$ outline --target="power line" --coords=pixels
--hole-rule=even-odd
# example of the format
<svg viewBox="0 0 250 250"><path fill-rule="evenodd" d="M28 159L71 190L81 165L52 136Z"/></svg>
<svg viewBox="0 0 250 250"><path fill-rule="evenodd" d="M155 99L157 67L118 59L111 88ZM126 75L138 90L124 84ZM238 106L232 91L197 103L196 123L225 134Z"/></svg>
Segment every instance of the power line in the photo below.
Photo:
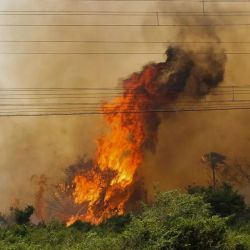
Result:
<svg viewBox="0 0 250 250"><path fill-rule="evenodd" d="M187 2L187 0L77 0L80 2L173 2ZM235 3L237 1L237 3L246 3L250 2L250 0L217 0L188 0L188 2L192 2L201 3L205 2L206 3ZM11 11L10 9L9 11Z"/></svg>
<svg viewBox="0 0 250 250"><path fill-rule="evenodd" d="M80 96L98 96L96 97L103 96L118 95L122 95L126 92L126 95L143 95L145 91L141 90L141 91L135 88L126 86L127 87L122 87L122 85L119 87L77 87L68 87L70 88L62 87L34 88L30 87L16 88L0 88L0 96L53 96L73 96L71 97ZM212 91L210 94L214 95L221 94L230 94L234 93L237 94L241 94L250 93L250 85L235 85L224 83L226 85L216 87L216 89L212 89ZM169 88L168 91L175 93L175 92L182 91L182 89L174 88Z"/></svg>
<svg viewBox="0 0 250 250"><path fill-rule="evenodd" d="M153 23L145 24L113 24L115 23L109 24L103 24L105 23L97 24L83 24L85 23L77 24L33 24L27 23L29 24L0 24L0 27L92 27L90 26L97 27L99 26L103 27L108 26L114 27L118 27L122 26L127 27L133 26L138 27L142 26L149 27L159 26L176 27L180 26L181 27L205 27L216 26L220 27L221 26L249 26L250 23L214 23L192 24L162 24L160 18L162 16L203 16L201 17L210 16L239 16L239 12L235 12L219 13L208 13L204 11L204 3L202 0L203 6L203 12L162 12L158 11L148 12L109 11L0 11L0 15L36 15L34 16L41 15L106 15L113 16L111 15L120 16L131 16L129 15L137 16L141 16L148 15L156 17L156 20L153 21ZM240 16L249 16L250 12L247 13L249 14L245 13L241 14Z"/></svg>
<svg viewBox="0 0 250 250"><path fill-rule="evenodd" d="M0 40L0 43L95 43L100 44L98 43L119 44L250 44L250 41L121 41L93 40Z"/></svg>
<svg viewBox="0 0 250 250"><path fill-rule="evenodd" d="M82 14L106 14L110 15L115 14L122 14L120 15L127 14L150 14L155 15L155 13L164 14L194 14L198 14L203 15L203 11L183 11L185 10L179 11L162 11L158 9L159 10L143 11L132 11L110 10L112 11L106 10L0 10L0 13L5 14L33 14L33 13L38 15L41 14L47 14L45 13L52 14ZM242 13L245 14L250 13L250 11L249 10L239 11L235 10L231 11L206 11L204 14L234 14L238 14ZM204 1L200 1L201 4Z"/></svg>
<svg viewBox="0 0 250 250"><path fill-rule="evenodd" d="M163 12L159 11L145 12L113 12L105 11L107 12L93 11L83 11L79 12L75 11L70 12L58 11L52 11L30 12L26 11L20 12L6 12L0 11L0 16L133 16L137 17L140 16L155 16L156 14L160 16L176 17L181 16L193 17L198 16L200 17L215 16L215 17L220 16L234 17L249 16L250 12L244 12L246 11L240 12L194 12Z"/></svg>
<svg viewBox="0 0 250 250"><path fill-rule="evenodd" d="M20 106L12 107L4 107L6 108L0 110L0 112L5 111L35 111L56 110L68 110L73 111L71 110L95 109L102 110L102 109L99 104L95 105L91 105L72 107L60 107L62 106L57 107L43 106L45 107L38 106L18 107ZM228 101L208 101L204 102L200 101L198 103L196 102L180 102L177 107L189 106L193 106L199 104L199 106L206 106L212 107L216 105L223 104L227 106L238 105L246 104L250 105L250 100L242 102L238 101L233 101L233 103ZM113 109L117 107L114 105L109 104L109 106L105 105L105 109ZM135 110L135 109L132 104L129 106L125 106L130 110ZM144 108L149 108L147 104ZM144 107L140 105L140 107L142 107L143 108Z"/></svg>
<svg viewBox="0 0 250 250"><path fill-rule="evenodd" d="M22 111L39 110L37 111L52 110L84 110L88 109L89 110L103 110L103 106L99 104L94 104L92 105L67 106L61 107L63 106L45 106L47 105L41 106L36 105L21 107L17 105L13 107L14 106L6 106L3 108L1 108L0 112L7 111ZM250 100L241 100L237 101L201 101L179 102L173 106L176 108L185 107L196 107L198 104L198 107L212 107L220 105L223 105L229 107L238 107L244 105L250 105ZM140 109L138 107L143 110L143 109L147 109L146 110L151 108L149 104L145 103L137 104L130 103L129 105L125 103L121 103L126 106L125 110L136 110ZM104 108L106 110L112 110L117 108L117 104L106 104ZM162 103L158 103L158 105L164 106L170 104L166 102Z"/></svg>
<svg viewBox="0 0 250 250"><path fill-rule="evenodd" d="M77 1L84 2L107 2L111 1L112 2L187 2L187 0L79 0ZM188 0L188 2L198 2L203 3L201 2L212 3L221 3L226 2L226 3L230 2L235 3L235 0L204 0ZM250 2L250 0L236 0L238 2L236 3L241 3Z"/></svg>
<svg viewBox="0 0 250 250"><path fill-rule="evenodd" d="M33 99L43 99L41 100L48 99L91 99L110 98L114 98L119 97L123 95L123 93L114 93L112 96L111 94L107 95L87 95L89 94L83 95L76 95L78 94L73 95L69 94L65 95L62 95L60 93L53 95L45 94L42 96L37 95L39 94L27 95L26 94L20 95L10 95L12 94L6 95L0 95L0 100L24 99L32 100ZM226 92L220 92L210 93L210 96L215 96L236 95L250 95L250 91L237 91L239 92L233 91L228 91ZM125 97L141 97L145 95L142 93L129 93L125 95L127 96ZM171 94L175 95L177 93L175 92L167 94L171 97ZM186 94L183 94L183 96L192 96L192 94Z"/></svg>
<svg viewBox="0 0 250 250"><path fill-rule="evenodd" d="M92 51L94 52L74 51L57 52L53 51L40 51L42 52L36 51L15 51L0 51L1 56L2 55L165 55L165 49L161 52L146 52L142 51L142 52L137 51L131 52L127 51L103 52L98 52ZM144 44L142 43L149 44L170 44L174 45L183 44L218 44L218 45L223 43L232 44L250 44L250 42L195 42L135 42L109 41L104 41L104 43L117 44ZM236 51L235 52L231 51L225 52L227 51L223 52L215 52L212 54L234 55L246 55L250 54L250 52ZM198 51L194 51L191 53L195 54L199 54L204 55L208 54L208 52ZM53 43L59 42L57 41L40 41L43 42L55 42ZM61 43L67 42L69 43L72 41L59 41ZM31 41L29 42L35 43L39 43L39 41ZM91 41L83 41L83 43L91 43ZM11 41L20 43L23 41ZM96 43L101 43L101 41L96 41ZM0 43L3 42L5 41L0 41ZM79 41L75 41L74 43L78 42Z"/></svg>
<svg viewBox="0 0 250 250"><path fill-rule="evenodd" d="M50 116L73 116L92 115L103 115L126 114L145 113L167 113L186 112L193 112L220 111L224 111L243 110L250 110L250 106L248 107L233 107L227 108L227 107L207 108L188 109L170 110L156 110L138 111L118 112L98 112L100 111L94 112L80 112L72 113L68 112L62 113L53 113L33 114L1 114L0 112L0 117L31 117Z"/></svg>
<svg viewBox="0 0 250 250"><path fill-rule="evenodd" d="M0 52L1 55L162 55L166 54L164 52L160 53L146 52ZM224 52L223 54L225 54Z"/></svg>
<svg viewBox="0 0 250 250"><path fill-rule="evenodd" d="M123 95L126 90L128 95L132 95L136 94L137 95L144 94L143 90L141 91L135 88L126 86L127 87L122 87L122 85L119 87L68 87L70 88L64 87L59 87L37 88L32 87L12 88L8 88L0 87L0 96L56 96L60 95L61 96L90 96L88 95L103 96L117 94ZM250 93L250 85L242 84L238 85L226 83L224 83L224 86L219 86L212 90L211 94L215 94L246 93ZM172 91L174 94L176 91L180 91L183 89L173 88L169 88L168 91Z"/></svg>
<svg viewBox="0 0 250 250"><path fill-rule="evenodd" d="M122 44L221 44L225 43L234 44L249 44L250 42L250 41L121 41L101 40L0 40L0 43L106 43L117 44L115 43Z"/></svg>
<svg viewBox="0 0 250 250"><path fill-rule="evenodd" d="M37 109L41 110L48 109L67 109L86 108L91 109L95 108L99 108L99 109L103 107L103 103L97 102L89 103L84 103L79 103L0 103L1 110L22 110ZM250 104L250 99L246 100L229 99L225 100L207 100L201 99L197 100L193 99L193 101L179 101L173 105L181 107L186 106L184 107L197 105L202 106L208 106L223 105L230 106L243 105ZM144 108L142 107L149 108L152 104L149 102L139 102L135 103L122 101L120 105L126 105L124 108L133 110L139 107ZM104 107L107 109L111 109L115 108L119 105L111 102L112 103L105 103ZM157 105L164 106L170 103L162 101L157 103Z"/></svg>
<svg viewBox="0 0 250 250"><path fill-rule="evenodd" d="M30 91L36 91L55 90L117 90L124 89L121 87L16 87L11 88L9 87L0 87L0 91L6 91L4 90L10 91L14 91L18 90L25 91L29 90ZM226 82L224 86L219 86L215 89L220 89L227 88L225 89L238 88L246 88L250 89L250 84L238 84L233 85L232 83L228 83ZM176 91L176 88L172 88L175 89Z"/></svg>
<svg viewBox="0 0 250 250"><path fill-rule="evenodd" d="M54 92L54 90L44 90L47 92L51 92L49 93L41 93L42 90L35 91L34 93L30 93L34 91L35 90L17 90L17 92L16 93L11 90L0 90L0 95L1 97L12 96L38 96L45 97L50 96L48 97L61 96L67 96L71 97L80 96L102 96L108 96L117 94L121 95L124 93L122 92L114 92L110 93L108 92L100 93L96 92L88 93L75 93L69 92L71 93L61 92ZM21 92L25 92L28 91L28 93L23 93ZM7 92L7 93L4 92L8 91ZM60 89L59 91L61 91ZM139 92L138 94L140 94ZM37 92L39 93L36 93Z"/></svg>
<svg viewBox="0 0 250 250"><path fill-rule="evenodd" d="M250 26L250 23L238 23L232 24L234 23L214 24L160 24L157 23L153 24L0 24L0 27L215 27L234 26Z"/></svg>
<svg viewBox="0 0 250 250"><path fill-rule="evenodd" d="M80 90L99 90L97 91L102 90L108 91L111 90L120 90L124 88L118 87L114 87L110 88L106 87L71 87L51 87L45 88L47 87L41 88L26 87L18 88L1 88L0 86L0 91L44 91L48 90L51 91L55 91L59 90L62 91L75 90L79 91Z"/></svg>
<svg viewBox="0 0 250 250"><path fill-rule="evenodd" d="M165 55L165 51L163 52L0 52L1 55ZM215 53L213 54L230 55L249 55L250 53L250 52L223 52L221 53ZM204 52L192 52L195 54L205 55L210 53Z"/></svg>
<svg viewBox="0 0 250 250"><path fill-rule="evenodd" d="M187 0L80 0L78 1L87 2L106 2L110 1L115 2L187 2ZM212 3L221 3L226 2L226 3L230 2L235 3L237 1L237 3L241 3L250 2L250 0L218 0L188 0L188 2L198 2L203 3L201 2Z"/></svg>
<svg viewBox="0 0 250 250"><path fill-rule="evenodd" d="M117 104L113 103L105 103L104 111L102 107L103 102L75 102L75 99L79 98L76 93L70 94L63 92L64 95L69 95L70 99L74 98L74 102L60 103L0 103L0 116L34 116L57 115L107 114L120 113L122 112L116 112ZM126 113L138 113L138 107L140 107L139 112L167 112L192 111L197 111L209 109L209 110L222 109L250 109L250 100L241 100L237 98L243 94L250 94L250 85L243 85L241 86L224 86L218 87L217 92L211 92L210 96L217 95L224 96L229 94L231 96L225 100L195 100L195 99L188 101L187 100L179 101L175 104L174 110L164 109L150 109L151 104L139 99L136 103L123 101L120 105L125 105L125 109ZM67 88L37 88L0 88L0 91L13 91L7 95L11 96L15 95L22 96L28 95L29 96L21 99L33 100L32 95L35 96L41 94L41 91L48 91L49 93L43 93L45 96L41 98L45 100L51 99L57 99L62 93L53 93L51 94L51 90L67 90ZM103 88L89 88L91 91L98 91ZM162 101L157 104L163 106L169 103ZM130 92L128 95L137 96L137 93ZM68 88L72 91L72 89L79 91L79 88ZM1 99L10 100L14 98L0 98ZM104 89L109 91L113 88L104 88ZM39 93L35 93L29 92L34 90ZM27 94L22 91L29 91ZM80 88L82 90L87 90L84 88ZM18 95L14 91L17 90Z"/></svg>

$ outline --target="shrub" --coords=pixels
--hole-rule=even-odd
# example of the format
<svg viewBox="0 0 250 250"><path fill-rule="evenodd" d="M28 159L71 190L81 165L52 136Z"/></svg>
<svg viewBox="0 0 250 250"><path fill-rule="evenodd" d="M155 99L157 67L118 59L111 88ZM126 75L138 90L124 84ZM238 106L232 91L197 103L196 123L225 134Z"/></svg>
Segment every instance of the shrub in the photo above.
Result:
<svg viewBox="0 0 250 250"><path fill-rule="evenodd" d="M210 204L212 213L215 214L219 215L223 217L234 215L244 212L246 208L246 203L245 205L244 197L239 194L238 192L233 190L232 186L229 185L224 183L224 184L216 188L215 190L211 187L200 187L198 186L188 187L188 193L191 194L201 194L204 196L204 200L205 202Z"/></svg>
<svg viewBox="0 0 250 250"><path fill-rule="evenodd" d="M6 250L23 249L31 250L35 249L54 250L80 250L82 249L91 250L175 250L244 250L250 249L250 229L249 222L246 222L246 218L249 218L248 209L244 210L246 214L232 226L231 224L225 224L226 218L222 218L217 215L211 216L211 205L204 202L204 197L199 192L194 195L181 193L177 191L157 193L155 202L150 205L144 205L138 214L112 217L97 227L88 223L77 222L68 228L62 223L58 221L52 221L47 224L35 225L28 223L25 225L13 225L0 229L0 249Z"/></svg>
<svg viewBox="0 0 250 250"><path fill-rule="evenodd" d="M91 224L86 222L82 222L78 220L75 222L75 223L70 226L70 228L72 228L82 232L87 232L91 230L92 229L92 225Z"/></svg>
<svg viewBox="0 0 250 250"><path fill-rule="evenodd" d="M14 209L15 219L16 223L21 225L22 224L27 224L29 222L30 218L34 211L34 208L32 206L28 206L23 210L21 210L17 208Z"/></svg>
<svg viewBox="0 0 250 250"><path fill-rule="evenodd" d="M128 215L118 216L114 216L108 219L100 225L100 228L103 230L111 231L112 232L121 233L125 228L125 226L129 224L131 220L131 218L130 214L126 214Z"/></svg>
<svg viewBox="0 0 250 250"><path fill-rule="evenodd" d="M150 250L177 249L224 249L226 232L224 219L217 217L210 217L208 209L209 207L200 196L194 196L177 192L167 192L165 193L158 194L156 201L152 206L144 206L144 210L140 216L133 216L131 222L124 233L124 249L146 249Z"/></svg>

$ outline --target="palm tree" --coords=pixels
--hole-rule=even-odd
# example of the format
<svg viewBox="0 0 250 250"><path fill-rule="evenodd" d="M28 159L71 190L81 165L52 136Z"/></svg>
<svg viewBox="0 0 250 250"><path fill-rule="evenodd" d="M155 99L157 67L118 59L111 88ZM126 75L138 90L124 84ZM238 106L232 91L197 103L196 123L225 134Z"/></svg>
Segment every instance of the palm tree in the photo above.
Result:
<svg viewBox="0 0 250 250"><path fill-rule="evenodd" d="M213 187L215 190L216 186L216 168L220 165L226 165L225 161L227 157L219 153L213 152L211 152L202 156L202 161L208 163L209 163L209 167L211 168L212 172Z"/></svg>

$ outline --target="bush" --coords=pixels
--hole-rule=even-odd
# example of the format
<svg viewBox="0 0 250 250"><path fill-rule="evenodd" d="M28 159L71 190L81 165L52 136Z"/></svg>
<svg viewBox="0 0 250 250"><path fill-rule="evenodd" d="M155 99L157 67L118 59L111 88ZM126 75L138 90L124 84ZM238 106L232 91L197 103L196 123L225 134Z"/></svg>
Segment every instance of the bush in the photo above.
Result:
<svg viewBox="0 0 250 250"><path fill-rule="evenodd" d="M188 193L191 194L202 194L205 202L210 204L212 213L215 214L219 215L223 217L234 215L237 215L244 212L246 209L246 205L244 199L245 198L238 193L238 192L233 190L232 186L229 185L224 183L224 184L215 189L215 190L211 187L200 187L198 186L188 187Z"/></svg>
<svg viewBox="0 0 250 250"><path fill-rule="evenodd" d="M151 207L145 206L141 215L132 217L132 220L124 234L125 243L124 244L124 249L138 250L143 249L153 250L162 249L222 249L225 245L225 235L226 237L225 223L224 219L209 216L208 205L204 203L202 197L185 194L181 194L178 192L167 192L165 193L158 194L156 201Z"/></svg>
<svg viewBox="0 0 250 250"><path fill-rule="evenodd" d="M206 219L200 219L195 221L190 219L181 220L177 222L175 226L169 229L166 233L165 238L169 240L167 240L166 249L195 249L199 250L202 249L225 249L225 240L226 232L225 228L224 221L217 217L213 217Z"/></svg>
<svg viewBox="0 0 250 250"><path fill-rule="evenodd" d="M72 228L82 232L87 232L91 230L92 226L92 224L86 222L82 222L78 220L75 222L75 223L70 226Z"/></svg>
<svg viewBox="0 0 250 250"><path fill-rule="evenodd" d="M157 193L155 202L150 205L143 205L140 213L132 215L118 216L113 217L98 226L92 225L88 223L78 222L67 228L64 224L58 221L52 221L47 224L35 225L28 223L25 225L13 225L0 229L0 249L6 250L23 249L31 250L35 249L54 250L75 250L79 249L94 250L166 250L170 249L175 250L220 250L243 250L250 249L250 230L249 222L244 222L249 215L246 211L245 217L240 220L233 226L229 224L225 225L226 218L222 218L217 215L211 216L211 205L204 202L204 197L199 192L194 195L188 194L183 194L177 191Z"/></svg>
<svg viewBox="0 0 250 250"><path fill-rule="evenodd" d="M227 249L232 250L249 250L250 248L250 235L248 234L241 234L237 232L230 232L228 233L227 244Z"/></svg>
<svg viewBox="0 0 250 250"><path fill-rule="evenodd" d="M30 218L34 211L34 208L32 206L28 206L23 210L21 210L17 208L14 209L15 219L16 223L20 225L23 224L27 224L29 222Z"/></svg>
<svg viewBox="0 0 250 250"><path fill-rule="evenodd" d="M126 214L128 215L120 216L115 216L108 219L103 223L100 226L101 229L113 232L120 233L125 229L125 226L129 224L131 220L131 218L130 214Z"/></svg>

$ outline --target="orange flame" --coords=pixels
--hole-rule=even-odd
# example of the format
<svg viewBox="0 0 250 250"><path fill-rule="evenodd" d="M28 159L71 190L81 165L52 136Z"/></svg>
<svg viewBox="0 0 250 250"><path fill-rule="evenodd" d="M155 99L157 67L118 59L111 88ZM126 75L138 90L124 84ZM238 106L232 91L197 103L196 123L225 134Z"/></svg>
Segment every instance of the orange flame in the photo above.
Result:
<svg viewBox="0 0 250 250"><path fill-rule="evenodd" d="M208 55L199 54L177 47L169 47L167 51L167 58L166 62L155 64L149 64L139 73L135 73L128 79L123 82L124 92L122 96L116 98L112 101L103 105L103 111L106 122L110 129L109 132L98 140L98 146L95 159L92 161L93 165L91 169L84 169L74 177L74 188L73 195L74 203L81 208L76 215L70 217L68 221L68 225L80 220L93 223L98 224L114 215L123 215L133 196L133 192L136 185L136 175L138 168L142 163L145 149L154 149L157 138L157 132L160 121L160 117L155 111L171 107L182 94L187 94L197 100L201 99L220 83L223 79L226 58L222 51L221 55L208 48Z"/></svg>
<svg viewBox="0 0 250 250"><path fill-rule="evenodd" d="M132 193L131 188L133 186L136 172L138 168L141 164L143 159L143 146L147 139L147 132L145 126L145 118L147 114L142 112L143 108L150 104L150 98L142 93L138 94L135 90L141 86L150 84L150 88L152 88L150 83L157 74L158 68L153 65L149 65L141 74L135 74L128 80L124 82L125 91L123 97L117 97L112 101L103 105L103 111L105 114L105 119L110 128L108 133L98 140L98 147L93 168L85 174L76 176L74 180L75 188L73 194L74 202L79 205L85 205L88 207L77 215L69 218L67 225L73 224L76 220L80 220L90 222L94 224L98 224L111 216L124 214L126 205Z"/></svg>
<svg viewBox="0 0 250 250"><path fill-rule="evenodd" d="M38 187L38 189L35 195L35 213L38 219L42 221L47 217L46 214L46 209L45 196L47 184L47 177L44 175L36 176L38 175L34 175L31 177L31 181L33 181Z"/></svg>

